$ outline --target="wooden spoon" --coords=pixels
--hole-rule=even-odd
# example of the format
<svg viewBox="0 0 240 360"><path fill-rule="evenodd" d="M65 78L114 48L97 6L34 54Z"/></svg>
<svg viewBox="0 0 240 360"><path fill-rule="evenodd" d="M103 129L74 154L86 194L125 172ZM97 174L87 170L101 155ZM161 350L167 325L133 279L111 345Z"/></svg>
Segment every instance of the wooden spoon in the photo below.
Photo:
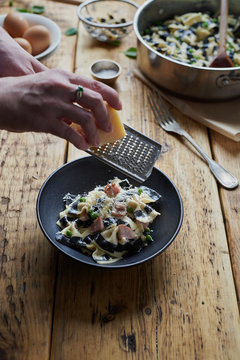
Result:
<svg viewBox="0 0 240 360"><path fill-rule="evenodd" d="M234 67L234 65L232 61L228 56L226 52L226 39L227 35L228 17L228 0L221 0L220 20L219 39L219 44L218 51L216 56L212 61L210 65L210 67L222 67L220 68L227 67Z"/></svg>

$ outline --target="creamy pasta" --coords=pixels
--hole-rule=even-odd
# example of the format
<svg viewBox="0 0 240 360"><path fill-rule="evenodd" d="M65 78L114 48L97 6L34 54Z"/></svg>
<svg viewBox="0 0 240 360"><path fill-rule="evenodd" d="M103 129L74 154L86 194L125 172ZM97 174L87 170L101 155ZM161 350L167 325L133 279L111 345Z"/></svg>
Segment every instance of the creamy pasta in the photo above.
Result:
<svg viewBox="0 0 240 360"><path fill-rule="evenodd" d="M135 187L130 184L127 179L123 180L115 178L103 186L98 186L87 194L77 195L66 194L64 198L65 209L60 213L57 223L61 230L56 235L56 240L75 249L88 253L97 263L102 264L114 262L129 254L139 251L153 241L150 225L160 213L154 209L151 205L162 197L155 191L145 186Z"/></svg>
<svg viewBox="0 0 240 360"><path fill-rule="evenodd" d="M213 59L217 54L219 35L219 18L215 18L206 13L196 12L198 13L192 12L175 17L162 23L155 24L145 30L143 34L143 38L149 46L160 53L183 62L203 67L208 67ZM235 66L240 66L240 17L231 15L228 18L228 26L226 52Z"/></svg>

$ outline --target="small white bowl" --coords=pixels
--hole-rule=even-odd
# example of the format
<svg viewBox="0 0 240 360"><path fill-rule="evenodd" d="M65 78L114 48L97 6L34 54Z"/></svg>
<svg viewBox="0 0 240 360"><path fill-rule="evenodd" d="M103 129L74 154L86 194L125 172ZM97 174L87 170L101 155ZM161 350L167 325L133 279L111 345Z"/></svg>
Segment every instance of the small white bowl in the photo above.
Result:
<svg viewBox="0 0 240 360"><path fill-rule="evenodd" d="M50 45L46 50L39 54L35 56L36 59L40 59L46 56L51 54L55 51L56 51L60 43L61 39L61 31L59 27L55 22L48 18L40 15L29 13L21 13L22 16L28 21L30 25L43 25L47 27L50 33L50 41L51 39ZM6 14L4 15L0 15L0 26L3 26L4 20L7 15Z"/></svg>
<svg viewBox="0 0 240 360"><path fill-rule="evenodd" d="M115 82L119 76L121 72L121 66L116 62L112 60L106 59L100 59L91 64L90 68L90 72L93 78L106 84L112 86Z"/></svg>

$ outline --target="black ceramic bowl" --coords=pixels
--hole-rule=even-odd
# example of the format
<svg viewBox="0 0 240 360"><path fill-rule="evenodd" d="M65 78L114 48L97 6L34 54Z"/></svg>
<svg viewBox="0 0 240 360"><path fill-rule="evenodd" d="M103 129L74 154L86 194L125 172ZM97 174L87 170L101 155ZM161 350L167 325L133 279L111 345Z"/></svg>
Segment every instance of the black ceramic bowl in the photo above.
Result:
<svg viewBox="0 0 240 360"><path fill-rule="evenodd" d="M183 212L182 200L177 189L170 179L158 169L154 168L152 174L143 184L155 190L162 195L154 208L162 214L154 220L152 225L154 241L140 252L120 260L114 263L105 265L98 264L88 255L80 252L64 245L55 240L55 236L59 229L56 224L59 214L64 208L63 199L64 195L69 192L76 195L94 189L96 185L104 185L110 180L117 176L121 179L126 179L125 175L110 167L95 158L87 156L83 158L67 163L50 175L41 188L37 200L37 215L40 226L44 234L47 238L56 248L74 259L83 263L99 267L116 268L121 268L136 265L151 259L162 252L169 246L176 236L182 224ZM129 178L129 182L134 185L138 186L140 185Z"/></svg>

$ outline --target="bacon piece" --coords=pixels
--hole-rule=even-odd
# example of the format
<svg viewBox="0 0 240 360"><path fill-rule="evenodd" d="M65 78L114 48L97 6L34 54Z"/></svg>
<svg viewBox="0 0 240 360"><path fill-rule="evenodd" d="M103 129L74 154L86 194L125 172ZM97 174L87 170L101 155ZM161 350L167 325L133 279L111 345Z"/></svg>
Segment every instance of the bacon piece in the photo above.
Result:
<svg viewBox="0 0 240 360"><path fill-rule="evenodd" d="M138 238L137 234L129 227L125 225L122 224L118 226L118 236L119 240L131 240L129 239L136 240Z"/></svg>
<svg viewBox="0 0 240 360"><path fill-rule="evenodd" d="M98 218L91 224L90 229L90 233L93 234L95 233L100 232L104 229L104 224L102 219L99 215Z"/></svg>
<svg viewBox="0 0 240 360"><path fill-rule="evenodd" d="M114 197L120 192L120 188L114 183L110 184L107 184L104 190L106 194L110 197Z"/></svg>
<svg viewBox="0 0 240 360"><path fill-rule="evenodd" d="M125 216L127 212L126 209L126 205L120 202L115 202L114 207L111 212L111 215L117 217L121 217Z"/></svg>

